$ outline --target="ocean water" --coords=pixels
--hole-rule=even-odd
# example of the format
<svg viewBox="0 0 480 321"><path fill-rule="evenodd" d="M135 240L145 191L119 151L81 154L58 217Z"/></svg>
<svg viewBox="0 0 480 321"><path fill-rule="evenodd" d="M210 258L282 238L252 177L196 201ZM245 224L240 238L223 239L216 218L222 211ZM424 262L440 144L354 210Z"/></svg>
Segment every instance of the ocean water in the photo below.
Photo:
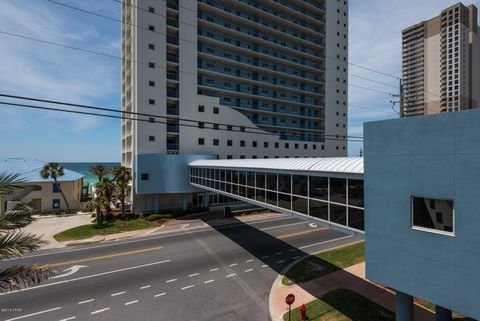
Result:
<svg viewBox="0 0 480 321"><path fill-rule="evenodd" d="M109 168L115 167L120 165L120 163L114 162L68 162L66 163L59 163L65 168L74 171L83 175L85 175L83 182L85 186L89 185L90 187L98 182L98 177L89 171L91 167L97 164L101 164Z"/></svg>

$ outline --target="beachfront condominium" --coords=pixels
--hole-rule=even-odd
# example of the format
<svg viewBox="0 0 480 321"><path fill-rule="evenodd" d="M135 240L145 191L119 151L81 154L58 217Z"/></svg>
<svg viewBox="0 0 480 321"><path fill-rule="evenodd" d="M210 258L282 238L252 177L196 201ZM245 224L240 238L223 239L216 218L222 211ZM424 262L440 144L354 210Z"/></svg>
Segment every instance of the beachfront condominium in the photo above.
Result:
<svg viewBox="0 0 480 321"><path fill-rule="evenodd" d="M477 9L473 4L467 7L460 2L442 11L440 15L412 26L402 31L403 58L404 104L401 112L404 117L445 112L449 112L480 107L480 36L477 21L478 16Z"/></svg>
<svg viewBox="0 0 480 321"><path fill-rule="evenodd" d="M129 118L138 118L142 121L126 119L122 121L122 164L132 169L133 176L132 199L135 211L147 211L165 208L187 208L201 205L203 196L196 193L188 184L187 166L190 161L200 158L265 158L346 156L347 147L348 1L340 0L124 0L122 6L122 109Z"/></svg>

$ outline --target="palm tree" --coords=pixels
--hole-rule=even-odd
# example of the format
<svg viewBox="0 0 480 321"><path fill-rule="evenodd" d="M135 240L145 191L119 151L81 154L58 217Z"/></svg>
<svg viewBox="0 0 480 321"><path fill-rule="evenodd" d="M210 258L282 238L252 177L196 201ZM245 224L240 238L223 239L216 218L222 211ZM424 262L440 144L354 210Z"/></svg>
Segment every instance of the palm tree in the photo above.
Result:
<svg viewBox="0 0 480 321"><path fill-rule="evenodd" d="M131 175L129 170L123 166L117 166L112 169L111 172L113 176L115 183L115 193L121 203L121 218L125 220L125 200L127 196L128 189L128 185L131 179Z"/></svg>
<svg viewBox="0 0 480 321"><path fill-rule="evenodd" d="M57 188L61 195L66 205L67 209L69 209L69 205L67 200L63 192L59 183L58 182L58 178L64 176L64 168L57 163L55 162L51 162L49 163L44 165L44 166L40 172L41 177L44 179L48 179L50 178L54 180L54 184Z"/></svg>
<svg viewBox="0 0 480 321"><path fill-rule="evenodd" d="M95 211L96 217L96 222L98 227L101 228L104 226L104 211L107 205L108 207L109 205L104 197L98 196L97 197L90 200L88 204L87 205L87 209L90 211Z"/></svg>
<svg viewBox="0 0 480 321"><path fill-rule="evenodd" d="M115 186L112 180L111 180L107 177L103 177L101 181L96 184L96 191L97 197L103 198L105 203L106 203L106 210L107 214L111 214L111 212L110 203L113 197L115 190Z"/></svg>
<svg viewBox="0 0 480 321"><path fill-rule="evenodd" d="M98 177L98 182L101 182L103 177L109 173L109 169L105 166L101 164L97 164L95 165L90 167L89 171Z"/></svg>
<svg viewBox="0 0 480 321"><path fill-rule="evenodd" d="M0 262L37 250L41 245L46 244L39 237L19 231L18 229L29 224L33 221L31 209L22 204L18 204L12 211L9 211L0 216ZM36 265L12 265L4 268L0 268L0 292L2 293L36 285L56 274L56 272L47 267L40 267ZM10 193L20 188L16 184L21 182L16 174L6 174L4 173L0 175L0 195L4 195Z"/></svg>

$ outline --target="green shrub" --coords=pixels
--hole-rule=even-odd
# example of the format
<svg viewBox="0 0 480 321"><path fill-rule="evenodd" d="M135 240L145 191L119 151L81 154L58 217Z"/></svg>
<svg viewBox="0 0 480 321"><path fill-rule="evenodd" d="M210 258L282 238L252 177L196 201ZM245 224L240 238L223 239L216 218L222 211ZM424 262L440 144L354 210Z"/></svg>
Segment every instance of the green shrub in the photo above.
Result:
<svg viewBox="0 0 480 321"><path fill-rule="evenodd" d="M172 219L173 217L173 215L171 214L164 214L154 213L156 214L152 214L147 217L146 216L146 220L151 221L149 222L161 219Z"/></svg>

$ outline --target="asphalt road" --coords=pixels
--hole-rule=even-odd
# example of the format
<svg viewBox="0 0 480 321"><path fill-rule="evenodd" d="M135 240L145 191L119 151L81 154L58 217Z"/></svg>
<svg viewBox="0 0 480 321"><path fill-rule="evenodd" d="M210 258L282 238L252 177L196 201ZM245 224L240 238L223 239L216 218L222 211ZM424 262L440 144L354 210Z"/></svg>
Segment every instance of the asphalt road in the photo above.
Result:
<svg viewBox="0 0 480 321"><path fill-rule="evenodd" d="M12 321L17 320L53 321L60 320L119 320L132 321L155 320L188 320L221 321L270 320L268 304L269 291L276 276L291 262L310 253L355 241L359 238L335 231L318 227L310 227L308 223L295 218L280 217L275 219L254 221L247 224L239 221L228 225L206 226L191 228L185 226L176 231L154 234L146 237L57 250L42 251L26 257L5 262L0 266L16 264L52 264L61 274L39 286L20 291L0 295L0 320Z"/></svg>

